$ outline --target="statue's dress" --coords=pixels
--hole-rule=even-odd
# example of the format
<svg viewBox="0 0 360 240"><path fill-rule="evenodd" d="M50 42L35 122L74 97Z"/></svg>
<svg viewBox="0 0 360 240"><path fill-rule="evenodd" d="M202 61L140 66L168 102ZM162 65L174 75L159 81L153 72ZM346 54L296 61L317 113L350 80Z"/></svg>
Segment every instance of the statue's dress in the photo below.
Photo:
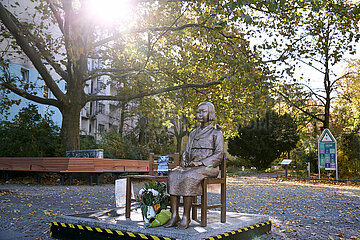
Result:
<svg viewBox="0 0 360 240"><path fill-rule="evenodd" d="M202 194L202 190L201 181L206 177L217 177L219 173L219 165L223 156L223 136L222 132L211 125L209 125L202 129L198 128L190 132L189 137L187 141L186 148L182 156L181 165L169 171L168 182L168 192L170 195L183 196L198 196ZM199 164L204 166L192 167L187 167L190 162L199 162Z"/></svg>

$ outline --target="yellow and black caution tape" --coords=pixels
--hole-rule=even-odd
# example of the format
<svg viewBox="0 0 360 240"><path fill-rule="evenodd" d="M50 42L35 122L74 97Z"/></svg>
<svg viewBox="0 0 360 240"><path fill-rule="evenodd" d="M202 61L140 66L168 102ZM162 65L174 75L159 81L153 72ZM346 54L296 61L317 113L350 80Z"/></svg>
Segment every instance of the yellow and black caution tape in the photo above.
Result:
<svg viewBox="0 0 360 240"><path fill-rule="evenodd" d="M199 240L210 240L225 239L225 238L230 236L233 235L245 232L256 229L257 228L263 227L267 225L271 225L271 221L267 221L267 222L256 224L255 225L244 228L232 230L224 233L209 237L202 239Z"/></svg>
<svg viewBox="0 0 360 240"><path fill-rule="evenodd" d="M97 227L81 226L83 225L73 224L68 224L55 222L51 222L51 226L55 226L64 228L68 228L81 230L85 231L101 233L111 234L115 236L117 235L120 236L140 239L157 240L180 240L182 239L177 239L165 237L150 235L146 235L144 234L125 231L106 229L102 229ZM267 222L257 224L244 228L232 230L230 231L213 236L205 238L199 240L207 240L226 239L226 237L237 234L245 232L269 225L271 225L271 221L267 221Z"/></svg>
<svg viewBox="0 0 360 240"><path fill-rule="evenodd" d="M180 240L182 239L177 239L165 237L156 236L152 235L146 235L144 234L118 230L104 229L97 227L84 226L75 224L69 224L54 222L53 221L50 225L65 228L69 228L93 232L103 233L116 235L126 237L135 238L133 239L138 239L159 240Z"/></svg>

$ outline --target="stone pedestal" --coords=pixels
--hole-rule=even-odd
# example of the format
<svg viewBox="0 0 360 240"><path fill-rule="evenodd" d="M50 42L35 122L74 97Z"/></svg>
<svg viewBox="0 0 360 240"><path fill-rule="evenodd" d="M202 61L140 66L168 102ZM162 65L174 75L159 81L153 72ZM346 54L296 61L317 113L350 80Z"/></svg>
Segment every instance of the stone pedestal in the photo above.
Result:
<svg viewBox="0 0 360 240"><path fill-rule="evenodd" d="M262 235L271 231L271 223L268 216L241 213L227 212L227 219L226 223L220 223L220 211L209 211L208 216L208 225L202 228L199 221L193 220L188 229L183 230L179 230L175 228L170 228L158 227L145 229L140 211L133 211L130 219L125 219L125 208L115 208L103 211L91 212L57 217L55 221L51 223L51 229L52 237L60 239L153 239L155 240L160 239L168 240L175 239L194 240L203 239L251 239L256 236Z"/></svg>

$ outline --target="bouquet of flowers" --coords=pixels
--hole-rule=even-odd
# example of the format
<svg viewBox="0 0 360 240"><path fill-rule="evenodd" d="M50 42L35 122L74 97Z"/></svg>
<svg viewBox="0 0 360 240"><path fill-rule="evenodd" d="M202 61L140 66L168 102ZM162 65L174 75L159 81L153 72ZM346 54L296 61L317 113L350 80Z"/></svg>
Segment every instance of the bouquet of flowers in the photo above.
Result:
<svg viewBox="0 0 360 240"><path fill-rule="evenodd" d="M151 181L153 182L145 182L144 184L144 188L140 189L139 193L136 196L137 201L139 201L142 214L145 222L149 222L150 218L154 218L156 214L160 213L161 209L166 209L169 203L169 197L166 192L166 185L163 183L157 182Z"/></svg>

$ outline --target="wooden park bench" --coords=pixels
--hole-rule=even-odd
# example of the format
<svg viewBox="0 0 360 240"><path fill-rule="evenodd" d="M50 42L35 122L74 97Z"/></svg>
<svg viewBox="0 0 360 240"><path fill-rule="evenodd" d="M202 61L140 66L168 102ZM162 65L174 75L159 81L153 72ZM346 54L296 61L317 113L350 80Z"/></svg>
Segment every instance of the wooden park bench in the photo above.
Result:
<svg viewBox="0 0 360 240"><path fill-rule="evenodd" d="M71 185L72 179L72 173L89 173L90 179L90 186L93 182L93 176L97 177L96 178L96 184L99 184L99 178L101 174L106 173L120 174L123 173L147 173L149 168L148 161L146 160L140 160L118 159L94 158L70 158L68 166L66 170L59 172L62 174L67 174L69 177L69 185Z"/></svg>
<svg viewBox="0 0 360 240"><path fill-rule="evenodd" d="M36 181L40 182L41 173L59 173L61 176L61 184L64 185L65 180L65 176L68 176L70 186L72 183L72 178L74 173L90 173L90 184L92 184L93 176L96 175L96 182L98 185L100 174L107 173L113 173L117 174L126 173L145 173L149 171L148 160L137 160L117 159L95 158L74 158L70 157L54 158L50 157L46 158L8 157L0 157L0 171L4 173L5 181L8 181L8 172L33 172L38 173L36 176Z"/></svg>

